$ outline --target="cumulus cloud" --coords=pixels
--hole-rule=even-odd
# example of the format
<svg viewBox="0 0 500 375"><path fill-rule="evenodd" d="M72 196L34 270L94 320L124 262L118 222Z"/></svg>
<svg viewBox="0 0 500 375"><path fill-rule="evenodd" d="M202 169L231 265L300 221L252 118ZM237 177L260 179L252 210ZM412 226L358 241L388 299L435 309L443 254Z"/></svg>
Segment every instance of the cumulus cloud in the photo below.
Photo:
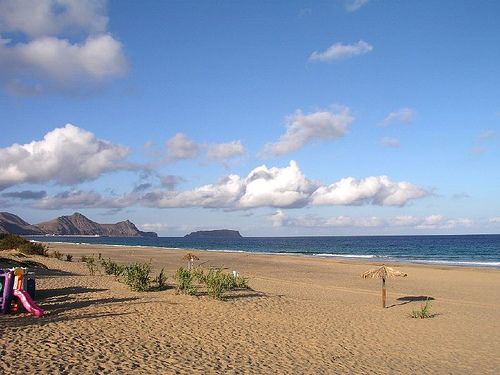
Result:
<svg viewBox="0 0 500 375"><path fill-rule="evenodd" d="M285 119L286 131L277 142L266 145L262 154L264 156L276 156L285 154L296 150L311 142L326 140L331 140L343 137L346 133L349 126L354 120L349 108L345 107L338 107L331 110L321 111L305 114L300 110Z"/></svg>
<svg viewBox="0 0 500 375"><path fill-rule="evenodd" d="M145 194L142 198L142 203L147 206L168 208L173 207L194 207L240 209L248 209L260 207L291 208L303 207L309 205L353 205L370 204L386 206L402 206L411 200L421 198L429 194L426 190L406 182L391 182L387 176L374 177L358 180L351 177L343 179L329 186L320 185L308 179L303 175L295 161L291 161L289 166L281 168L276 167L270 168L264 165L254 169L245 177L230 175L221 179L217 183L205 185L191 190L181 191L155 191Z"/></svg>
<svg viewBox="0 0 500 375"><path fill-rule="evenodd" d="M400 143L398 139L390 137L385 137L382 139L382 143L385 147L392 148L398 148L400 147Z"/></svg>
<svg viewBox="0 0 500 375"><path fill-rule="evenodd" d="M225 143L217 143L205 145L196 142L190 139L184 133L177 133L167 141L166 145L168 162L176 162L182 160L194 159L204 152L205 156L208 161L224 163L230 159L239 156L244 155L245 149L241 142L242 141L233 141Z"/></svg>
<svg viewBox="0 0 500 375"><path fill-rule="evenodd" d="M73 208L98 208L121 209L133 205L137 198L132 194L104 197L99 193L92 191L71 190L69 191L65 191L49 197L46 197L36 202L33 207L40 209L44 209L55 210Z"/></svg>
<svg viewBox="0 0 500 375"><path fill-rule="evenodd" d="M232 141L232 142L216 144L211 144L207 146L207 159L211 161L223 162L231 158L244 155L245 151L244 147L241 143L241 141Z"/></svg>
<svg viewBox="0 0 500 375"><path fill-rule="evenodd" d="M200 150L200 146L193 141L188 138L184 133L178 133L168 140L166 144L167 152L167 160L171 162L188 159L193 159L197 157Z"/></svg>
<svg viewBox="0 0 500 375"><path fill-rule="evenodd" d="M380 124L382 126L387 126L394 123L401 123L410 124L413 120L415 115L415 111L411 108L405 107L393 112L389 113Z"/></svg>
<svg viewBox="0 0 500 375"><path fill-rule="evenodd" d="M358 10L369 2L369 0L346 0L344 5L347 12L354 12Z"/></svg>
<svg viewBox="0 0 500 375"><path fill-rule="evenodd" d="M0 3L0 80L10 92L22 95L39 94L48 91L88 91L104 82L124 75L127 70L127 63L123 51L122 44L106 31L108 19L105 13L105 1L53 0L5 0ZM9 33L19 33L25 37L14 40L7 39L1 35ZM84 40L71 41L68 37L74 34L78 36L85 35Z"/></svg>
<svg viewBox="0 0 500 375"><path fill-rule="evenodd" d="M373 46L364 41L361 40L356 43L350 44L336 43L327 48L326 50L321 52L315 51L310 55L309 60L311 62L330 62L330 61L346 59L361 55L367 54L373 50Z"/></svg>
<svg viewBox="0 0 500 375"><path fill-rule="evenodd" d="M66 124L63 128L57 128L46 134L42 140L21 145L15 144L5 148L0 148L0 190L21 183L42 183L52 181L64 185L74 184L88 180L94 180L104 173L121 169L132 169L131 165L124 160L129 155L129 149L123 146L114 144L108 141L96 138L94 134L70 124Z"/></svg>
<svg viewBox="0 0 500 375"><path fill-rule="evenodd" d="M358 179L351 177L344 178L328 186L321 186L311 195L311 204L316 205L354 205L371 204L385 206L403 206L409 201L427 196L429 192L422 188L407 182L393 182L386 176L373 176L362 179Z"/></svg>
<svg viewBox="0 0 500 375"><path fill-rule="evenodd" d="M43 198L47 195L47 191L39 191L23 190L25 191L11 192L3 193L2 196L8 198L13 198L23 200L35 200Z"/></svg>

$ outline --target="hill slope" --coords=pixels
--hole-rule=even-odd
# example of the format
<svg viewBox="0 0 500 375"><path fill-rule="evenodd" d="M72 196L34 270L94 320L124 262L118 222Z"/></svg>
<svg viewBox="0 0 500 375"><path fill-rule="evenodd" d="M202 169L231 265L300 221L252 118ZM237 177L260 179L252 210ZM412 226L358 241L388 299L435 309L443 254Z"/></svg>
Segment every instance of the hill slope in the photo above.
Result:
<svg viewBox="0 0 500 375"><path fill-rule="evenodd" d="M13 214L6 212L0 212L0 233L8 233L22 235L39 235L44 234L41 229L40 229L35 226L31 225L19 217Z"/></svg>
<svg viewBox="0 0 500 375"><path fill-rule="evenodd" d="M153 232L141 232L133 223L128 220L113 224L100 224L91 220L79 213L75 213L70 216L62 216L47 222L40 223L36 225L43 233L57 235L95 235L106 236L129 237L155 237L158 235Z"/></svg>

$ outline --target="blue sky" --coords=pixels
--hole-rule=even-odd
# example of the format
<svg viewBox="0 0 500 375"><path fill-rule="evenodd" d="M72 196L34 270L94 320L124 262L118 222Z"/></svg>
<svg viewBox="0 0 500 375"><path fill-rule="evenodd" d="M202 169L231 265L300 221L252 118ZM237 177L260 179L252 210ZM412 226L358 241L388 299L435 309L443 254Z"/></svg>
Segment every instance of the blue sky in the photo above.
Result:
<svg viewBox="0 0 500 375"><path fill-rule="evenodd" d="M244 235L302 235L500 233L499 171L500 103L500 4L492 1L311 1L263 2L225 1L148 2L43 0L29 1L0 0L0 210L14 213L33 223L78 211L101 223L130 219L141 228L165 235L182 235L194 229L238 228Z"/></svg>

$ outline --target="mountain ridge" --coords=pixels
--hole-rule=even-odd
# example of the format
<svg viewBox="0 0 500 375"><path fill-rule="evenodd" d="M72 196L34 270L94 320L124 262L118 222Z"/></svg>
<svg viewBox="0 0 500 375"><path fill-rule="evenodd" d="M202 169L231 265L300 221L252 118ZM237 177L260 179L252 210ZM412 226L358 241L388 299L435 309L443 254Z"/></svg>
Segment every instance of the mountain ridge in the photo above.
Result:
<svg viewBox="0 0 500 375"><path fill-rule="evenodd" d="M75 236L82 235L86 236L91 235L114 237L157 237L156 232L145 232L141 231L129 220L122 221L114 224L100 224L89 219L80 213L76 212L72 215L58 217L52 220L32 225L15 215L7 212L2 212L0 215L0 232L24 235L71 235Z"/></svg>

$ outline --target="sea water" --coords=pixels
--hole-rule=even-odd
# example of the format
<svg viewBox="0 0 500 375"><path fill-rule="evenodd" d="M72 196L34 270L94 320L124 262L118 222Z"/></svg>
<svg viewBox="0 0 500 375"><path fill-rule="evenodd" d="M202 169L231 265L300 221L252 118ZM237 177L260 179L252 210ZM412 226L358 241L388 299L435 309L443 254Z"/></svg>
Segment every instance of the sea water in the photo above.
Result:
<svg viewBox="0 0 500 375"><path fill-rule="evenodd" d="M211 250L238 252L250 252L280 254L297 254L306 256L367 259L375 261L385 261L409 263L422 263L463 266L500 268L500 235L422 235L418 236L345 236L291 237L249 237L229 239L224 238L200 239L177 237L96 237L32 236L31 239L39 241L114 245L119 246L134 246L168 248Z"/></svg>

